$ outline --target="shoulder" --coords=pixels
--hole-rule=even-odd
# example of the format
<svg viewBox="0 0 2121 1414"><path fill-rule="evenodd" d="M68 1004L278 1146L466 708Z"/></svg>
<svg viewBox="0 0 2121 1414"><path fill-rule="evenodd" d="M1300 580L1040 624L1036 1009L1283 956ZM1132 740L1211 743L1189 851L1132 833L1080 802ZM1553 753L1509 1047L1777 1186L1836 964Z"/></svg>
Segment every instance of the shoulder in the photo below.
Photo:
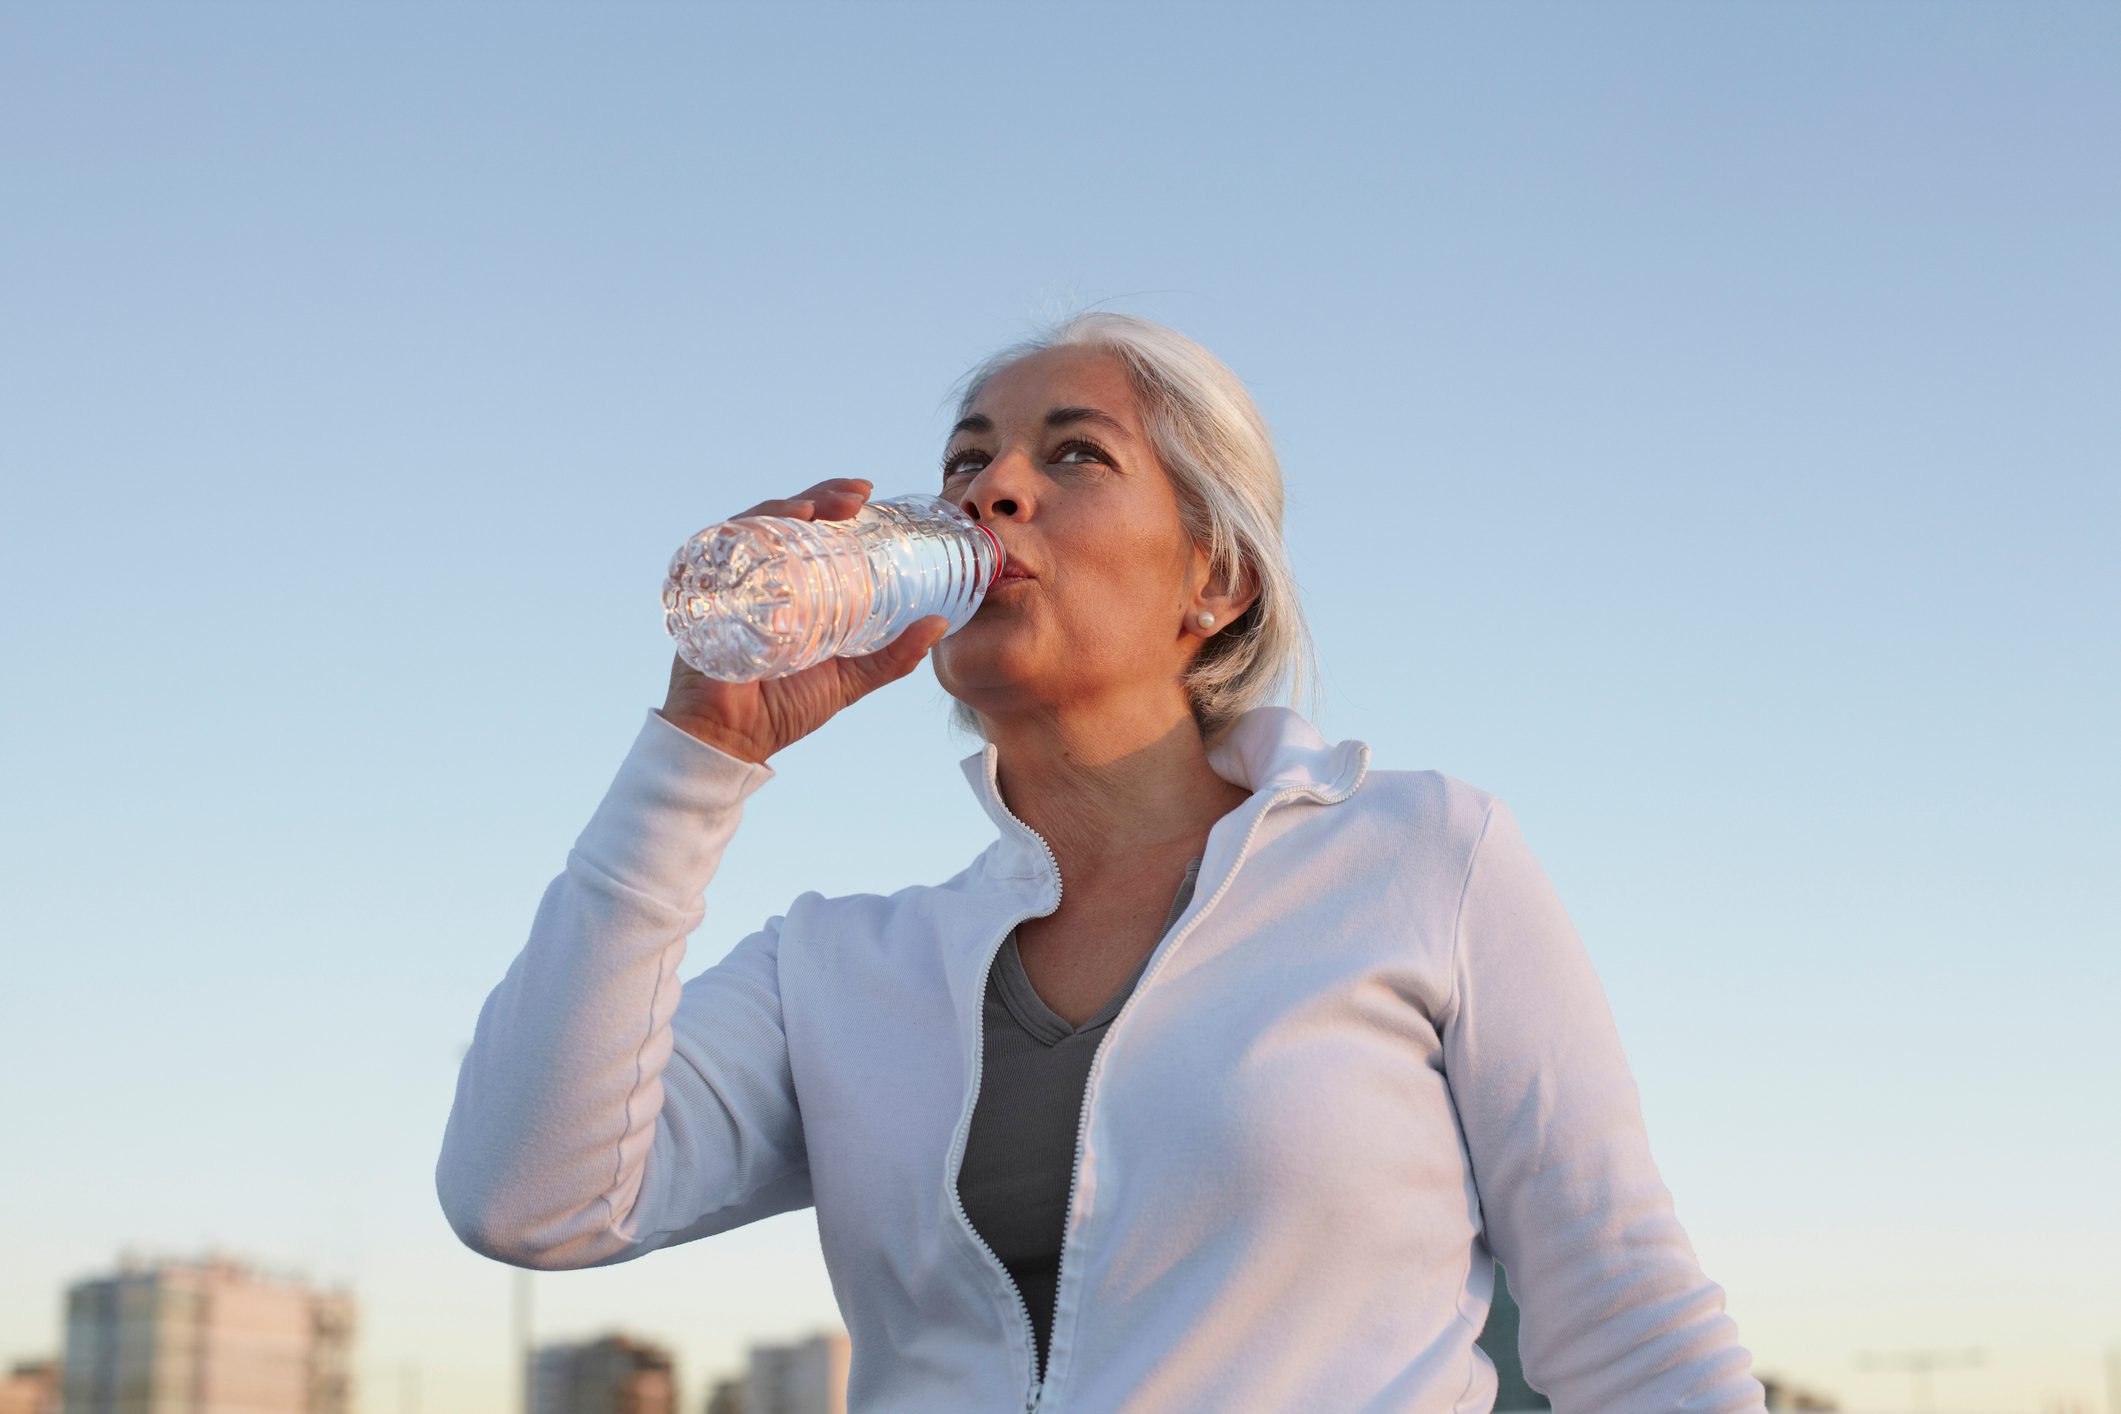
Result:
<svg viewBox="0 0 2121 1414"><path fill-rule="evenodd" d="M1415 890L1428 907L1454 909L1501 803L1495 793L1440 770L1372 770L1366 772L1354 794L1321 816L1350 852L1348 858L1363 860L1396 888Z"/></svg>
<svg viewBox="0 0 2121 1414"><path fill-rule="evenodd" d="M1440 770L1370 770L1349 804L1360 804L1362 814L1393 822L1423 843L1469 854L1502 802L1493 793Z"/></svg>
<svg viewBox="0 0 2121 1414"><path fill-rule="evenodd" d="M874 892L827 893L816 890L805 891L789 904L785 916L791 925L843 927L855 923L871 929L886 929L912 916L949 909L950 901L991 889L987 851L952 875L938 882L909 884L886 893Z"/></svg>

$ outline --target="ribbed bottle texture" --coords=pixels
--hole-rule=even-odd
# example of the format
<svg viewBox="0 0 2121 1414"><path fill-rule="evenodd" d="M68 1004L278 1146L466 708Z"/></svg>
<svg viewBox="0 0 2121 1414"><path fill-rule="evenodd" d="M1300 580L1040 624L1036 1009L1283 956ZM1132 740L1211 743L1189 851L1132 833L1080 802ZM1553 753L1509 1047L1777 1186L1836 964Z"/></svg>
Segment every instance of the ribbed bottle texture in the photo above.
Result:
<svg viewBox="0 0 2121 1414"><path fill-rule="evenodd" d="M1003 550L994 535L948 500L924 494L867 502L852 519L819 521L770 516L740 518L710 527L688 540L673 557L662 595L666 625L684 662L710 678L742 682L784 677L832 657L872 653L922 617L940 613L953 633L970 618L1003 566Z"/></svg>

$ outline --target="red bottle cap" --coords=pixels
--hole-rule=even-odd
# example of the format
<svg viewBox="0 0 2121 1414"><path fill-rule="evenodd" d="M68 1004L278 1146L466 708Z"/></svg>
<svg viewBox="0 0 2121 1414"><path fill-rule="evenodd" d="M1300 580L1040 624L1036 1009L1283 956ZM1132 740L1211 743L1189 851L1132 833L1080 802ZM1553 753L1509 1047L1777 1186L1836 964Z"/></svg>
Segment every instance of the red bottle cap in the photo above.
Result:
<svg viewBox="0 0 2121 1414"><path fill-rule="evenodd" d="M994 572L986 585L982 587L983 592L995 583L1006 566L1006 549L990 529L980 522L974 522L975 527L985 534L995 548L996 562Z"/></svg>

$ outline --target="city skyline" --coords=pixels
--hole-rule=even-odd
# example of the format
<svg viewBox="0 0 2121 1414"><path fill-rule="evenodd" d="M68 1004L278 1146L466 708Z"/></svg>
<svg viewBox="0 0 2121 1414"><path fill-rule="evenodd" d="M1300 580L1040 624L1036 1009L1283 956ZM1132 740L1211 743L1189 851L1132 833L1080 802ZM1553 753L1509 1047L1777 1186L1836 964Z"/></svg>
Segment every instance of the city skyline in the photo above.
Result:
<svg viewBox="0 0 2121 1414"><path fill-rule="evenodd" d="M42 1359L9 1361L22 1387L0 1382L0 1414L212 1414L224 1405L216 1391L242 1389L245 1414L345 1414L357 1398L359 1304L351 1290L319 1288L299 1272L267 1268L224 1252L154 1259L130 1250L120 1256L115 1271L70 1281L64 1290L65 1336L61 1349ZM740 1368L708 1370L700 1380L708 1395L686 1402L679 1363L668 1348L609 1324L593 1337L537 1338L527 1270L515 1273L514 1345L521 1381L506 1414L659 1414L735 1398L744 1414L844 1414L851 1347L845 1328L817 1329L794 1338L749 1344ZM1480 1343L1499 1373L1497 1414L1534 1414L1550 1403L1527 1385L1517 1349L1519 1312L1502 1273ZM396 1414L424 1414L424 1371L417 1361L401 1361L381 1386L395 1391ZM1769 1376L1770 1409L1837 1410L1838 1405ZM291 1384L285 1366L290 1359L307 1372ZM309 1348L319 1340L330 1344L322 1356ZM388 1397L369 1393L370 1406Z"/></svg>

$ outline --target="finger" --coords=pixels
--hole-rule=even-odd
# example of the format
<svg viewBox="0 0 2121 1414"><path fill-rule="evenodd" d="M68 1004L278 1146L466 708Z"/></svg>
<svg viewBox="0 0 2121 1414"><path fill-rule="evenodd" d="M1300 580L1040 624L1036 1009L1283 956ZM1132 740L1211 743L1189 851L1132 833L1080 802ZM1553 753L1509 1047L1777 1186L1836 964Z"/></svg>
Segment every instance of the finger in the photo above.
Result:
<svg viewBox="0 0 2121 1414"><path fill-rule="evenodd" d="M843 678L850 680L851 701L912 672L932 646L948 633L949 623L943 615L930 615L916 621L881 649L869 654L835 660L841 665Z"/></svg>
<svg viewBox="0 0 2121 1414"><path fill-rule="evenodd" d="M740 519L762 516L779 516L802 519L810 519L815 509L813 500L805 498L793 498L763 501L730 519Z"/></svg>
<svg viewBox="0 0 2121 1414"><path fill-rule="evenodd" d="M846 518L858 512L867 497L870 482L857 478L842 478L818 483L800 497L763 501L731 518L736 519L766 515L777 515L806 520L821 512L820 502L828 503L830 509L824 512L827 518Z"/></svg>
<svg viewBox="0 0 2121 1414"><path fill-rule="evenodd" d="M807 494L815 503L817 517L823 519L846 519L858 515L867 502L867 483L859 482L849 483L843 482L821 483Z"/></svg>

